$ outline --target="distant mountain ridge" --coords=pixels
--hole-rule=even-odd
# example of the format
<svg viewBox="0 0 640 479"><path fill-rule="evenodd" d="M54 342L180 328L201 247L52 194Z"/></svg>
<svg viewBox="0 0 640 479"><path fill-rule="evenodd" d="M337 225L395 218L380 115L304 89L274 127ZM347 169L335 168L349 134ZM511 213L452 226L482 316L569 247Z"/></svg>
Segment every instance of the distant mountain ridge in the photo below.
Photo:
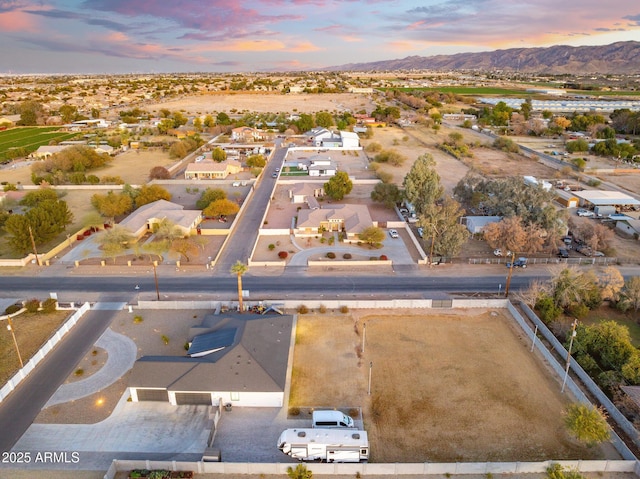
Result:
<svg viewBox="0 0 640 479"><path fill-rule="evenodd" d="M629 74L640 73L640 41L626 41L598 46L572 46L562 45L540 48L516 48L486 52L430 56L410 56L402 59L386 60L367 63L354 63L338 66L323 68L322 71L356 71L423 70L438 70L442 71L459 70L492 71L498 70L528 73L568 74L587 74L591 73L612 74Z"/></svg>

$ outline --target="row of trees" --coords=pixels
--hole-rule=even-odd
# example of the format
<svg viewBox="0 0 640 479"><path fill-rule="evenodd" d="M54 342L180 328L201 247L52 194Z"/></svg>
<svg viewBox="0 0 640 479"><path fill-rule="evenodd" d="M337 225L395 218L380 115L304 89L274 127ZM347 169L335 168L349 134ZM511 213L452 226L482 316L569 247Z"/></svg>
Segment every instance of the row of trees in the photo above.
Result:
<svg viewBox="0 0 640 479"><path fill-rule="evenodd" d="M126 184L122 191L118 193L110 191L105 194L101 194L97 193L92 196L91 203L98 211L102 215L113 220L114 218L128 213L135 209L158 200L163 199L169 201L172 196L166 189L159 185L144 185L139 188L134 188Z"/></svg>

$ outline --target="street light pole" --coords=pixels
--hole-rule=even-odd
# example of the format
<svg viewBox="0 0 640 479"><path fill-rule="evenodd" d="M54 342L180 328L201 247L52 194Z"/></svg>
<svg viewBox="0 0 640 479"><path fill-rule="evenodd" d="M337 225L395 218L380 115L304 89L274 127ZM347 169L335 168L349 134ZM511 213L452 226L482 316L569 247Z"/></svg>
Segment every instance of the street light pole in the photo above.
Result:
<svg viewBox="0 0 640 479"><path fill-rule="evenodd" d="M362 352L364 355L365 349L365 345L366 327L366 323L363 323L363 329L362 346Z"/></svg>
<svg viewBox="0 0 640 479"><path fill-rule="evenodd" d="M153 265L154 277L155 285L157 296L157 300L160 301L160 297L159 290L158 280L155 261L151 264Z"/></svg>
<svg viewBox="0 0 640 479"><path fill-rule="evenodd" d="M368 386L368 395L371 395L371 383L372 371L372 367L373 363L371 361L370 363L369 373Z"/></svg>
<svg viewBox="0 0 640 479"><path fill-rule="evenodd" d="M25 367L24 366L19 349L15 334L11 320L11 318L9 314L7 317L8 325L7 323L7 328L11 333L17 354L21 368Z"/></svg>
<svg viewBox="0 0 640 479"><path fill-rule="evenodd" d="M561 391L563 394L568 375L571 359L571 353L573 341L576 335L577 319L575 319L572 325L572 329L570 341L565 368L565 372L562 385Z"/></svg>

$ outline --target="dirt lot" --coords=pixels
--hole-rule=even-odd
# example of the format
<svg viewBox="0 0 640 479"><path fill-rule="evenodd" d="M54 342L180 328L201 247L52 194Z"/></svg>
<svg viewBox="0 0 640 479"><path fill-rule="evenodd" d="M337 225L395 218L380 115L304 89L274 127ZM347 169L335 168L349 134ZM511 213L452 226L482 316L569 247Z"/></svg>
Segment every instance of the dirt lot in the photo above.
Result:
<svg viewBox="0 0 640 479"><path fill-rule="evenodd" d="M443 312L404 314L397 311L369 311L343 315L337 312L299 317L290 401L290 405L340 407L362 406L365 424L371 442L372 458L375 462L530 461L549 459L612 458L610 448L585 448L573 441L562 427L562 413L568 398L560 394L559 385L525 343L505 312L468 310L464 312ZM366 323L365 353L361 353L362 323ZM372 362L371 396L367 395L369 366Z"/></svg>
<svg viewBox="0 0 640 479"><path fill-rule="evenodd" d="M318 111L341 111L348 110L355 111L362 110L371 111L375 108L370 95L356 94L286 94L274 93L272 94L218 94L191 96L159 103L151 103L145 106L146 110L152 112L164 109L184 111L190 114L203 114L217 112L225 112L229 113L233 110L238 112L277 113L314 113Z"/></svg>
<svg viewBox="0 0 640 479"><path fill-rule="evenodd" d="M70 311L57 311L51 314L37 314L23 313L12 318L13 327L23 363L27 363L30 358L46 343L52 334L70 315ZM4 384L20 367L19 361L11 334L5 327L3 322L0 332L0 385Z"/></svg>

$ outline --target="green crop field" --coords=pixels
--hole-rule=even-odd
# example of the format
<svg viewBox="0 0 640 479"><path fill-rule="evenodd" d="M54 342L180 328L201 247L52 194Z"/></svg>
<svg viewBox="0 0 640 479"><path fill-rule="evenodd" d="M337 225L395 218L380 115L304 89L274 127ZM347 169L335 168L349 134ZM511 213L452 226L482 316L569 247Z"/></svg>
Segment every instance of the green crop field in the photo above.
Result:
<svg viewBox="0 0 640 479"><path fill-rule="evenodd" d="M0 164L8 161L11 157L7 155L10 150L16 148L22 148L28 154L36 150L41 146L48 145L52 140L61 141L75 137L78 134L59 131L59 127L21 127L0 131Z"/></svg>

